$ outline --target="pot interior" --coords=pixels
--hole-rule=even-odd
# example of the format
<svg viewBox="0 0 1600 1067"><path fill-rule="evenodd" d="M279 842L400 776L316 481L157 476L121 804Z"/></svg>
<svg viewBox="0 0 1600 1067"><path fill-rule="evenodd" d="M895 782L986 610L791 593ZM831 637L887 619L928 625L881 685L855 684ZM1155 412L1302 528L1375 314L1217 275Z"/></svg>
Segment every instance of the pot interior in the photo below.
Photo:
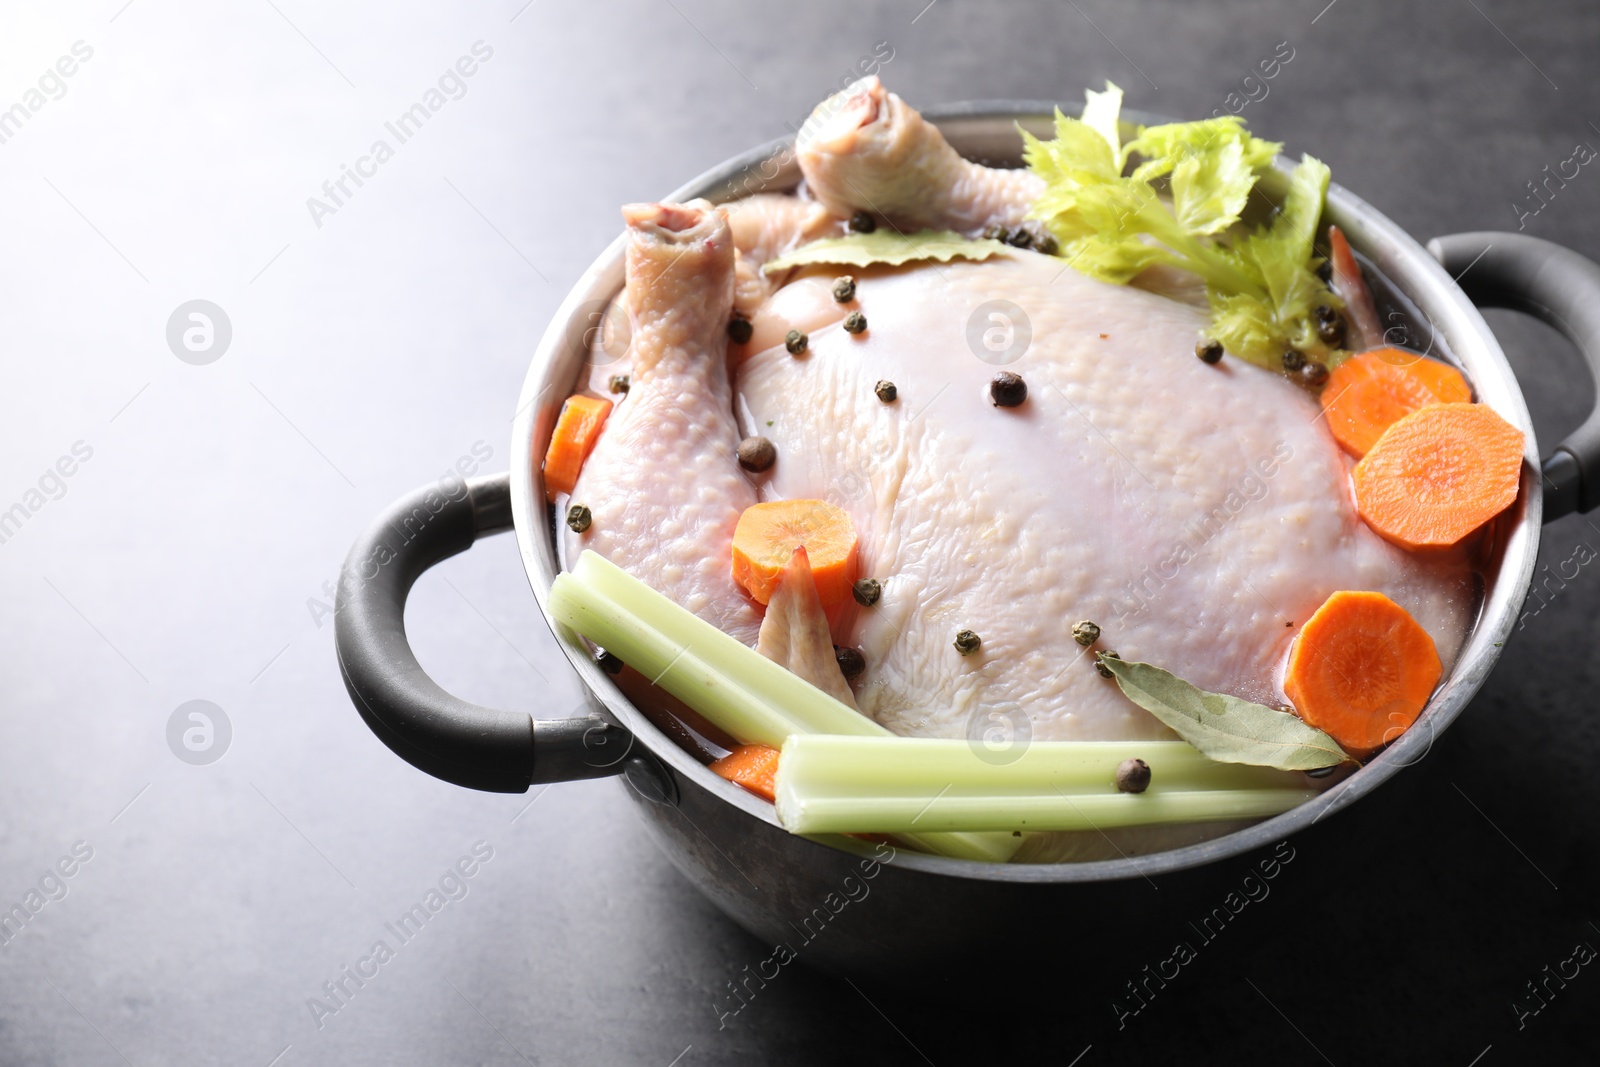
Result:
<svg viewBox="0 0 1600 1067"><path fill-rule="evenodd" d="M1496 523L1477 620L1457 661L1414 726L1370 762L1315 799L1277 817L1196 844L1132 858L1055 864L991 864L904 852L895 864L958 877L1021 882L1075 882L1140 877L1197 866L1276 842L1362 796L1401 769L1425 758L1437 734L1454 720L1485 680L1516 620L1530 582L1537 554L1542 500L1538 450L1527 408L1510 366L1480 313L1419 243L1361 199L1336 184L1330 187L1323 224L1339 224L1353 247L1402 293L1466 374L1479 397L1526 435L1526 457L1518 500ZM560 408L589 358L588 334L623 283L623 239L620 235L594 261L559 307L533 359L520 397L513 430L513 508L520 550L533 592L548 617L547 593L560 568L551 509L546 506L539 466ZM585 686L613 717L676 772L763 822L777 826L771 806L713 773L665 735L623 697L577 636L556 626L556 636ZM1051 136L1053 104L1031 101L980 101L924 110L963 156L995 166L1020 166L1019 125L1040 137ZM757 193L793 190L801 178L790 139L779 139L732 158L683 186L665 199L676 202L701 197L721 204ZM1168 120L1124 110L1125 124ZM1287 169L1280 159L1279 171L1262 181L1267 197Z"/></svg>

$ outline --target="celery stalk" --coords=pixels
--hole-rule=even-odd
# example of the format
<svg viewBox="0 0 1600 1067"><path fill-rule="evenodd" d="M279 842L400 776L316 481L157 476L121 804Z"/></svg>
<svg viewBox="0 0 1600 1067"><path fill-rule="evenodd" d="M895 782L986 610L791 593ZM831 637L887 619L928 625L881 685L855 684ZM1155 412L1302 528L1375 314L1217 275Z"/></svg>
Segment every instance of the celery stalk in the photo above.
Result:
<svg viewBox="0 0 1600 1067"><path fill-rule="evenodd" d="M1081 831L1156 824L1254 819L1280 814L1318 795L1312 790L1224 790L1168 791L1153 787L1144 794L1059 794L1011 797L938 797L931 791L926 798L878 797L867 791L851 796L796 799L793 791L778 794L778 817L787 830L799 834L840 833L898 834L915 828L924 831L995 831L1008 827L1029 831Z"/></svg>
<svg viewBox="0 0 1600 1067"><path fill-rule="evenodd" d="M984 759L966 741L890 737L837 737L794 735L784 744L776 782L778 820L795 833L877 833L1029 830L1085 830L1150 824L1256 818L1279 814L1317 795L1299 775L1260 767L1214 763L1183 742L1034 742L1011 763L997 764ZM1144 759L1152 769L1152 785L1142 794L1123 794L1114 787L1115 766L1130 756Z"/></svg>
<svg viewBox="0 0 1600 1067"><path fill-rule="evenodd" d="M609 651L742 742L781 748L788 737L801 733L893 737L885 728L850 708L676 604L592 551L585 551L571 571L557 576L549 597L549 611L556 620ZM1005 862L1022 842L1008 834L938 834L901 835L910 846L941 855L987 862Z"/></svg>
<svg viewBox="0 0 1600 1067"><path fill-rule="evenodd" d="M585 551L571 572L558 576L549 597L552 616L609 651L742 742L778 747L793 733L888 735L884 728L682 608L593 552Z"/></svg>
<svg viewBox="0 0 1600 1067"><path fill-rule="evenodd" d="M894 838L914 850L947 857L985 862L1004 863L1009 861L1023 844L1023 840L1008 833L990 833L948 832L916 833L904 832L894 834ZM808 834L804 836L815 837L820 835Z"/></svg>
<svg viewBox="0 0 1600 1067"><path fill-rule="evenodd" d="M711 720L741 741L780 747L787 736L794 733L873 735L892 736L885 728L806 682L782 666L752 650L592 551L582 553L571 574L590 588L624 608L633 616L747 694L743 699L758 701L772 714L763 721L782 724L760 736L744 734L723 721ZM654 680L658 669L648 669L606 642L591 638ZM744 704L738 704L733 725L743 726ZM674 693L705 715L710 716L684 695ZM672 691L666 679L656 683Z"/></svg>
<svg viewBox="0 0 1600 1067"><path fill-rule="evenodd" d="M887 734L858 743L851 737L808 737L800 754L807 790L822 792L835 788L851 791L866 781L882 795L929 796L927 782L936 781L935 791L948 786L951 795L1011 795L1060 788L1075 791L1113 790L1116 767L1126 758L1142 758L1151 768L1156 782L1169 789L1305 788L1301 774L1262 766L1217 762L1184 741L1034 742L1018 747L1014 759L1002 765L981 755L981 746L962 740L899 737Z"/></svg>

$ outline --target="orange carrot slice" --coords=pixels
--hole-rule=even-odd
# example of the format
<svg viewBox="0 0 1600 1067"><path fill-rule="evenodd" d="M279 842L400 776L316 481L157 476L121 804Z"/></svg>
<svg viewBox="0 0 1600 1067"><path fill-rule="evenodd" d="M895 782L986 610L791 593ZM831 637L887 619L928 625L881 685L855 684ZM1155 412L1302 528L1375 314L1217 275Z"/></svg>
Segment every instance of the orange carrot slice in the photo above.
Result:
<svg viewBox="0 0 1600 1067"><path fill-rule="evenodd" d="M1338 591L1328 598L1302 629L1290 653L1284 688L1299 718L1331 735L1345 750L1362 757L1399 736L1414 723L1439 680L1443 669L1432 638L1402 607L1378 592Z"/></svg>
<svg viewBox="0 0 1600 1067"><path fill-rule="evenodd" d="M613 406L612 401L575 394L566 400L560 413L545 456L543 467L547 500L553 503L559 493L570 493L574 488L583 464L594 447Z"/></svg>
<svg viewBox="0 0 1600 1067"><path fill-rule="evenodd" d="M733 537L732 566L734 580L762 605L768 603L796 549L803 546L808 555L817 592L825 609L849 599L857 568L858 541L850 514L836 506L819 500L786 500L754 504L741 514Z"/></svg>
<svg viewBox="0 0 1600 1067"><path fill-rule="evenodd" d="M1329 427L1341 447L1358 459L1363 457L1388 427L1407 414L1428 404L1468 402L1471 398L1470 388L1460 372L1442 362L1396 348L1381 348L1357 354L1333 370L1324 387L1321 398Z"/></svg>
<svg viewBox="0 0 1600 1067"><path fill-rule="evenodd" d="M770 802L775 799L775 776L778 766L780 753L778 749L758 744L738 746L726 756L710 764L710 768L719 775Z"/></svg>
<svg viewBox="0 0 1600 1067"><path fill-rule="evenodd" d="M1358 511L1376 533L1409 550L1453 546L1508 507L1517 497L1525 436L1484 404L1452 403L1428 405L1396 421L1355 467L1352 476Z"/></svg>

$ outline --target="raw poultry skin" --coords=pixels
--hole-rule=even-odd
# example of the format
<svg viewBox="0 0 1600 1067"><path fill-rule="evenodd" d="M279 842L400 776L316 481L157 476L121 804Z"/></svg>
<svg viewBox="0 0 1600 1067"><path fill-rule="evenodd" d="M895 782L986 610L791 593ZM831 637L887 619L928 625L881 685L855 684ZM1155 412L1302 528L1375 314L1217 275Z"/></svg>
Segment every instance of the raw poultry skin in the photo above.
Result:
<svg viewBox="0 0 1600 1067"><path fill-rule="evenodd" d="M828 620L818 595L807 553L803 548L795 552L783 572L778 585L766 607L757 644L757 651L813 684L849 707L856 708L854 695L837 662Z"/></svg>
<svg viewBox="0 0 1600 1067"><path fill-rule="evenodd" d="M737 369L735 385L741 416L776 443L779 459L762 486L763 498L823 498L850 510L861 538L862 572L883 582L882 601L840 620L835 639L859 646L869 666L855 688L860 709L897 733L917 736L976 737L1014 704L1027 716L1035 740L1152 739L1171 735L1099 673L1069 632L1074 621L1090 618L1103 628L1099 648L1156 663L1207 689L1282 705L1275 675L1297 627L1335 589L1384 591L1413 614L1435 638L1447 669L1457 654L1475 600L1470 573L1460 559L1410 556L1373 534L1354 512L1343 457L1321 423L1319 404L1293 382L1230 358L1210 367L1192 355L1204 312L1144 291L1091 280L1038 253L1019 251L989 260L858 272L857 302L871 328L855 337L836 325L812 333L808 356L796 359L780 346L753 355ZM990 349L969 343L969 317L988 300L1010 300L1026 314L1033 338L1022 356L1005 368L1025 378L1029 399L1011 410L990 403ZM961 628L981 635L981 651L963 658L951 644ZM895 382L899 399L885 405L873 393L878 380Z"/></svg>
<svg viewBox="0 0 1600 1067"><path fill-rule="evenodd" d="M738 467L735 456L740 437L734 417L726 361L727 333L734 291L734 249L726 210L701 200L684 205L636 204L623 208L628 230L626 299L631 320L631 390L613 414L582 471L570 499L591 508L592 525L580 534L562 527L566 559L591 548L722 630L754 645L762 621L754 606L733 583L730 574L732 536L741 512L756 500L755 490Z"/></svg>
<svg viewBox="0 0 1600 1067"><path fill-rule="evenodd" d="M950 229L975 237L988 225L1015 225L1025 221L1027 207L1043 188L1042 181L1029 171L992 168L961 158L934 125L894 94L887 91L875 75L857 81L818 107L797 138L797 151L811 195L835 215L846 219L859 209L890 218L897 228L910 232L923 228Z"/></svg>

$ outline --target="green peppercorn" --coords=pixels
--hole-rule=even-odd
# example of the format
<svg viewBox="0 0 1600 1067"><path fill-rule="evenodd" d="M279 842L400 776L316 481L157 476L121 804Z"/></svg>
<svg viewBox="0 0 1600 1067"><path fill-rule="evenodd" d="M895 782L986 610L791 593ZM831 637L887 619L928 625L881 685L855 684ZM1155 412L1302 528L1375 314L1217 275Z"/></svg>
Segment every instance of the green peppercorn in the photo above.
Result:
<svg viewBox="0 0 1600 1067"><path fill-rule="evenodd" d="M1298 348L1286 348L1281 357L1282 368L1286 371L1291 373L1298 372L1306 363L1306 357Z"/></svg>
<svg viewBox="0 0 1600 1067"><path fill-rule="evenodd" d="M993 405L1010 408L1018 406L1026 400L1028 391L1026 384L1020 376L1010 372L1000 372L991 380L990 394Z"/></svg>
<svg viewBox="0 0 1600 1067"><path fill-rule="evenodd" d="M832 288L832 295L837 302L846 303L854 299L856 291L856 282L853 276L846 275L838 278L834 281Z"/></svg>
<svg viewBox="0 0 1600 1067"><path fill-rule="evenodd" d="M609 380L609 391L614 394L627 394L631 386L630 376L626 375L614 375Z"/></svg>
<svg viewBox="0 0 1600 1067"><path fill-rule="evenodd" d="M1113 672L1102 661L1109 658L1114 659L1121 659L1120 655L1115 651L1108 650L1097 654L1094 663L1095 668L1103 677L1108 678L1114 677Z"/></svg>
<svg viewBox="0 0 1600 1067"><path fill-rule="evenodd" d="M766 471L772 467L777 457L776 448L771 440L760 436L753 436L743 439L737 449L737 459L743 469L757 473Z"/></svg>
<svg viewBox="0 0 1600 1067"><path fill-rule="evenodd" d="M1120 762L1115 773L1115 782L1119 791L1133 794L1143 793L1149 786L1151 779L1151 772L1147 763L1141 759L1131 758Z"/></svg>
<svg viewBox="0 0 1600 1067"><path fill-rule="evenodd" d="M872 578L862 578L853 583L852 594L858 604L865 607L870 607L877 603L881 596L882 590L881 582Z"/></svg>
<svg viewBox="0 0 1600 1067"><path fill-rule="evenodd" d="M963 629L956 634L953 645L962 656L967 656L977 651L981 644L981 639L978 634L969 629Z"/></svg>
<svg viewBox="0 0 1600 1067"><path fill-rule="evenodd" d="M1195 345L1195 354L1202 362L1212 365L1219 363L1223 356L1224 350L1220 342L1213 339L1205 339Z"/></svg>
<svg viewBox="0 0 1600 1067"><path fill-rule="evenodd" d="M598 665L609 675L615 676L621 672L625 665L619 657L609 651L601 650L596 657Z"/></svg>
<svg viewBox="0 0 1600 1067"><path fill-rule="evenodd" d="M897 388L894 383L886 380L881 380L876 383L874 391L878 399L885 404L894 402L898 396Z"/></svg>
<svg viewBox="0 0 1600 1067"><path fill-rule="evenodd" d="M809 341L808 335L798 330L792 330L787 333L785 340L785 345L788 352L793 355L799 355L806 351Z"/></svg>
<svg viewBox="0 0 1600 1067"><path fill-rule="evenodd" d="M749 342L753 333L753 326L749 320L741 317L733 317L728 324L727 331L730 338L736 344L745 344Z"/></svg>
<svg viewBox="0 0 1600 1067"><path fill-rule="evenodd" d="M843 329L854 336L862 333L867 329L867 318L859 311L851 311L843 321Z"/></svg>
<svg viewBox="0 0 1600 1067"><path fill-rule="evenodd" d="M592 524L592 514L590 508L582 504L575 504L569 507L566 518L566 524L573 532L582 533L589 529Z"/></svg>
<svg viewBox="0 0 1600 1067"><path fill-rule="evenodd" d="M852 647L835 645L834 649L837 663L843 676L847 680L852 680L859 676L865 669L866 665L864 657L858 649Z"/></svg>
<svg viewBox="0 0 1600 1067"><path fill-rule="evenodd" d="M866 234L874 232L876 223L872 215L863 210L859 210L854 213L849 221L849 227L851 231Z"/></svg>
<svg viewBox="0 0 1600 1067"><path fill-rule="evenodd" d="M1072 628L1072 636L1077 643L1085 647L1091 646L1101 636L1101 629L1097 624L1091 621L1086 620L1076 623Z"/></svg>
<svg viewBox="0 0 1600 1067"><path fill-rule="evenodd" d="M1329 375L1327 367L1319 361L1307 361L1298 373L1302 383L1312 388L1320 388L1327 382Z"/></svg>

